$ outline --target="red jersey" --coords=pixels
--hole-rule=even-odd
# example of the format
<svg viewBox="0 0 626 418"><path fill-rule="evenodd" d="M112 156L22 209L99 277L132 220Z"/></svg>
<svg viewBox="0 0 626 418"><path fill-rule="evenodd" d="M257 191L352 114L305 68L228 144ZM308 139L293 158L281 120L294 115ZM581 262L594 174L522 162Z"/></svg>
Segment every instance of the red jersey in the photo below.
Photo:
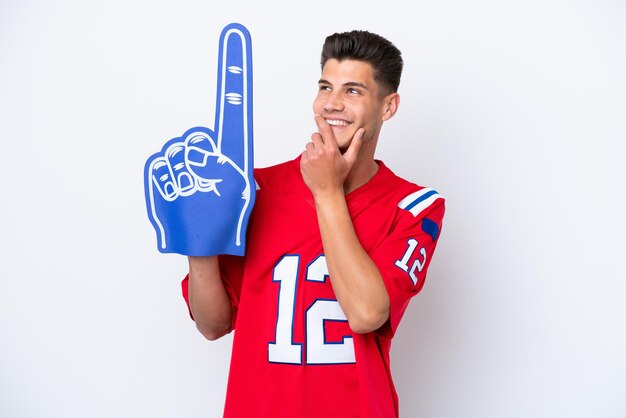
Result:
<svg viewBox="0 0 626 418"><path fill-rule="evenodd" d="M381 162L375 176L366 184L346 195L347 205L359 240L380 271L390 299L390 318L379 330L365 334L353 334L334 294L325 260L313 197L301 177L299 158L276 166L254 170L259 189L249 225L246 257L220 256L221 272L233 304L235 332L224 414L225 418L393 418L399 416L398 401L390 370L389 352L391 340L410 299L421 290L441 230L445 201L436 191L413 184L398 177ZM183 294L186 290L186 279L183 283Z"/></svg>

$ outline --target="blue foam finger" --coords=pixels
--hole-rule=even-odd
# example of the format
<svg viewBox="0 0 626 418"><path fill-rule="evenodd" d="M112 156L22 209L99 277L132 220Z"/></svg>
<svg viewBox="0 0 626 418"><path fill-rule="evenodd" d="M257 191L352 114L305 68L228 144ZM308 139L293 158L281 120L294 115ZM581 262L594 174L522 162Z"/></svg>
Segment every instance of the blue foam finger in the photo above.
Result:
<svg viewBox="0 0 626 418"><path fill-rule="evenodd" d="M148 217L156 232L158 250L163 253L176 253L195 256L225 254L243 255L245 251L247 223L255 201L255 184L253 176L252 85L252 59L250 34L244 26L233 22L222 30L219 46L215 128L196 127L188 130L181 136L167 141L160 151L148 158L144 168L144 188Z"/></svg>
<svg viewBox="0 0 626 418"><path fill-rule="evenodd" d="M218 132L218 146L224 154L231 156L234 162L240 166L247 166L249 151L244 148L242 153L237 147L245 141L247 137L252 138L252 60L249 33L242 25L233 24L226 27L222 32L220 42L221 51L219 55L217 96L215 121Z"/></svg>

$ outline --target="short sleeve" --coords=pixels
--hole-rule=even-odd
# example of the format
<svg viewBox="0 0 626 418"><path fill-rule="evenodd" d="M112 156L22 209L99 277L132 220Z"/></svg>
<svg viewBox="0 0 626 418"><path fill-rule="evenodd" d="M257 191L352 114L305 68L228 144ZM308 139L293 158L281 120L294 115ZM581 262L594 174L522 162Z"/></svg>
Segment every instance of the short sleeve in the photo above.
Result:
<svg viewBox="0 0 626 418"><path fill-rule="evenodd" d="M403 198L398 205L396 217L392 230L387 238L371 252L370 256L377 266L383 278L390 300L390 316L387 322L377 332L384 337L391 338L394 334L406 309L411 298L421 291L424 285L428 268L433 257L442 228L442 223L445 210L445 199L433 190L424 188Z"/></svg>
<svg viewBox="0 0 626 418"><path fill-rule="evenodd" d="M229 255L219 255L219 259L220 272L223 284L229 296L231 303L233 315L232 329L234 329L236 321L240 297L243 274L244 257ZM190 317L193 318L189 303L189 275L187 274L181 283L182 295L187 306Z"/></svg>

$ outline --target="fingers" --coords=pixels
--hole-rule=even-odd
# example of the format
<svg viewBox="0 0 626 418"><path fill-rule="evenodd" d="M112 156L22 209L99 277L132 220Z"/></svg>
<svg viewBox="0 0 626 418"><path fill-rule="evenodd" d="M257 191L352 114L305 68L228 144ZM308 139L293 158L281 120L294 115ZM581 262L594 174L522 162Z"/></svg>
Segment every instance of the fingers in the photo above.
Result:
<svg viewBox="0 0 626 418"><path fill-rule="evenodd" d="M316 158L325 153L326 152L324 148L324 143L320 134L317 132L311 135L311 141L306 144L305 149L301 155L302 162L305 162L312 158Z"/></svg>
<svg viewBox="0 0 626 418"><path fill-rule="evenodd" d="M193 132L189 132L185 137L184 142L186 146L186 155L185 157L187 162L192 169L195 167L204 167L207 165L208 157L213 155L217 155L217 147L212 138L205 132L197 131Z"/></svg>
<svg viewBox="0 0 626 418"><path fill-rule="evenodd" d="M215 128L218 152L228 157L247 174L251 163L252 125L252 64L251 41L250 35L246 28L238 24L230 24L223 29L220 40L218 63L218 77Z"/></svg>
<svg viewBox="0 0 626 418"><path fill-rule="evenodd" d="M195 182L187 167L185 160L185 147L181 144L175 144L168 149L166 155L167 161L174 180L174 184L177 189L178 195L185 196L192 194L194 191Z"/></svg>
<svg viewBox="0 0 626 418"><path fill-rule="evenodd" d="M199 182L200 180L194 170L206 166L210 156L215 156L215 144L209 135L209 131L204 128L196 128L189 131L182 137L173 139L167 142L161 151L149 158L146 164L146 187L150 192L150 201L159 195L166 201L174 201L180 196L188 196L194 193L200 187Z"/></svg>
<svg viewBox="0 0 626 418"><path fill-rule="evenodd" d="M311 140L310 144L314 147L312 147L313 150L317 150L321 152L324 151L325 143L322 135L318 133L315 133L311 135Z"/></svg>
<svg viewBox="0 0 626 418"><path fill-rule="evenodd" d="M150 184L151 200L153 200L154 193L153 190L155 188L163 199L170 201L175 200L178 195L177 189L171 169L167 161L164 157L158 157L149 162L148 177L150 180Z"/></svg>
<svg viewBox="0 0 626 418"><path fill-rule="evenodd" d="M321 115L315 113L314 118L319 132L313 135L312 140L315 135L320 136L321 144L329 149L339 149L337 142L331 127ZM365 131L364 128L359 128L355 133L346 152L344 153L344 157L351 165L355 162L358 156L358 153L362 145L363 136Z"/></svg>
<svg viewBox="0 0 626 418"><path fill-rule="evenodd" d="M314 152L315 152L316 147L314 141L315 141L313 137L312 138L312 142L309 142L306 144L305 151L307 154L311 154Z"/></svg>
<svg viewBox="0 0 626 418"><path fill-rule="evenodd" d="M318 131L322 138L324 143L330 146L338 146L331 127L321 115L315 113L314 117L318 130Z"/></svg>
<svg viewBox="0 0 626 418"><path fill-rule="evenodd" d="M184 139L185 157L185 165L194 176L194 188L187 193L192 194L197 190L206 192L211 191L219 195L218 188L218 184L224 180L227 176L224 172L225 168L225 162L233 163L228 159L217 152L215 143L208 132L196 128L188 132Z"/></svg>
<svg viewBox="0 0 626 418"><path fill-rule="evenodd" d="M344 158L350 167L356 162L361 147L363 143L363 138L365 130L364 128L359 128L355 134L352 140L348 149L344 154Z"/></svg>
<svg viewBox="0 0 626 418"><path fill-rule="evenodd" d="M151 187L156 188L161 197L167 201L174 201L180 196L187 196L194 193L196 189L196 180L190 171L186 161L186 148L184 142L170 142L163 154L153 158L149 166L149 175L151 179Z"/></svg>

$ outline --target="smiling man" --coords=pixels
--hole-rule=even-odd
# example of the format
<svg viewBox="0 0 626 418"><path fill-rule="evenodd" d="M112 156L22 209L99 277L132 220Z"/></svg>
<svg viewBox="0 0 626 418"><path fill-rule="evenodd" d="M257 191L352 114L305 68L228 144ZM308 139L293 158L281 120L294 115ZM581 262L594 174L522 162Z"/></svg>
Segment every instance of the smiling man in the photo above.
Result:
<svg viewBox="0 0 626 418"><path fill-rule="evenodd" d="M390 371L389 346L410 299L422 289L442 226L444 199L435 191L400 178L374 156L382 125L395 115L401 101L398 92L403 63L400 51L385 38L363 30L329 35L323 45L318 93L312 105L317 128L299 158L271 167L254 170L258 189L248 231L246 256L189 257L189 275L183 282L183 291L199 331L212 341L234 330L233 348L224 417L318 418L327 417L393 418L399 416L398 401Z"/></svg>

